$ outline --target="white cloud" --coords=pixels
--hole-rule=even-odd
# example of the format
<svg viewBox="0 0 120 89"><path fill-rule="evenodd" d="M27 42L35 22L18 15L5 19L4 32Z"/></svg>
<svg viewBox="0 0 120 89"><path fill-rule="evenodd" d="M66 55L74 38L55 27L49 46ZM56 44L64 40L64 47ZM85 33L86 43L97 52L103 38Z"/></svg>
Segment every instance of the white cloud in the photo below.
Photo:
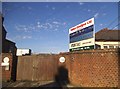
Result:
<svg viewBox="0 0 120 89"><path fill-rule="evenodd" d="M59 29L55 28L54 31L57 31Z"/></svg>
<svg viewBox="0 0 120 89"><path fill-rule="evenodd" d="M37 25L36 27L38 28L41 28L40 22L38 20Z"/></svg>
<svg viewBox="0 0 120 89"><path fill-rule="evenodd" d="M23 40L32 39L32 36L28 35L17 35L10 38L13 42L14 41Z"/></svg>
<svg viewBox="0 0 120 89"><path fill-rule="evenodd" d="M53 7L52 6L52 10L55 10L57 8Z"/></svg>
<svg viewBox="0 0 120 89"><path fill-rule="evenodd" d="M79 5L83 5L84 3L83 2L79 2Z"/></svg>
<svg viewBox="0 0 120 89"><path fill-rule="evenodd" d="M47 28L51 28L49 29L53 28L52 24L48 23L45 24L49 27Z"/></svg>
<svg viewBox="0 0 120 89"><path fill-rule="evenodd" d="M105 16L108 14L104 13L101 15Z"/></svg>
<svg viewBox="0 0 120 89"><path fill-rule="evenodd" d="M102 22L100 25L101 26L103 26Z"/></svg>
<svg viewBox="0 0 120 89"><path fill-rule="evenodd" d="M88 12L91 12L90 8L89 10L88 8Z"/></svg>
<svg viewBox="0 0 120 89"><path fill-rule="evenodd" d="M15 25L15 29L18 31L30 32L32 28L30 26L22 25Z"/></svg>
<svg viewBox="0 0 120 89"><path fill-rule="evenodd" d="M58 31L61 26L65 24L66 23L63 23L59 21L48 21L48 22L41 24L42 28L43 29L53 31Z"/></svg>
<svg viewBox="0 0 120 89"><path fill-rule="evenodd" d="M61 24L59 22L55 21L54 20L53 24Z"/></svg>
<svg viewBox="0 0 120 89"><path fill-rule="evenodd" d="M39 20L37 23L38 24L40 24Z"/></svg>
<svg viewBox="0 0 120 89"><path fill-rule="evenodd" d="M49 6L47 5L44 7L49 8Z"/></svg>
<svg viewBox="0 0 120 89"><path fill-rule="evenodd" d="M42 26L38 24L37 27L40 28Z"/></svg>
<svg viewBox="0 0 120 89"><path fill-rule="evenodd" d="M31 39L33 37L31 36L23 36L22 39Z"/></svg>
<svg viewBox="0 0 120 89"><path fill-rule="evenodd" d="M58 31L62 26L66 26L66 22L64 22L53 20L47 20L46 22L42 23L39 21L36 22L36 24L20 25L20 24L15 25L15 29L18 31L25 32L38 32L42 30L54 31ZM58 30L55 30L56 29Z"/></svg>

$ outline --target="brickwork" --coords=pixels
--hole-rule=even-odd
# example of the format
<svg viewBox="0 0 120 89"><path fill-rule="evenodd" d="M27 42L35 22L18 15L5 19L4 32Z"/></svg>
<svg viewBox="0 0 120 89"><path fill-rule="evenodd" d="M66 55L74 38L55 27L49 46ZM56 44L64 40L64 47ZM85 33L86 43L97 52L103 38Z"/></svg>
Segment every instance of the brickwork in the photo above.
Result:
<svg viewBox="0 0 120 89"><path fill-rule="evenodd" d="M10 69L9 70L5 70L5 67L3 66L4 67L0 66L2 70L2 81L4 81L11 80L11 76L12 66L12 58L13 60L12 55L11 53L2 53L2 61L1 62L3 62L3 60L6 56L7 57L9 58L9 62L10 66L9 65ZM1 64L2 63L0 63L0 64Z"/></svg>
<svg viewBox="0 0 120 89"><path fill-rule="evenodd" d="M18 57L17 74L17 80L27 80L38 81L49 80L49 81L54 79L56 74L60 74L58 73L60 66L63 66L68 72L68 78L70 83L77 86L82 87L118 87L119 85L119 78L118 76L120 68L119 69L120 63L120 51L119 51L116 49L109 49L107 50L88 50L77 52L60 53L59 55L38 55L26 56ZM64 63L60 63L59 60L60 56L61 58L62 56L66 59Z"/></svg>
<svg viewBox="0 0 120 89"><path fill-rule="evenodd" d="M64 56L66 59L66 63L63 64L66 65L67 69L68 69L69 77L70 82L74 85L82 87L118 87L118 67L119 69L118 63L118 59L120 55L118 55L118 50L92 50L88 51L84 51L71 53L64 53L60 54L60 56Z"/></svg>

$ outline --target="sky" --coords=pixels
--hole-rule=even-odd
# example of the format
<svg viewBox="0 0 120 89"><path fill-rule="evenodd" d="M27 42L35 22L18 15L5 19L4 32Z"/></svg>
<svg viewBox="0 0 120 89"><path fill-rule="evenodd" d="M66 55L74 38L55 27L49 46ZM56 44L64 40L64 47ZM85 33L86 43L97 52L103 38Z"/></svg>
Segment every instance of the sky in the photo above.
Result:
<svg viewBox="0 0 120 89"><path fill-rule="evenodd" d="M68 52L69 50L69 29L74 26L79 24L89 19L94 17L95 19L95 32L97 32L102 29L108 27L106 28L113 29L117 29L118 21L118 3L116 2L3 2L2 5L2 12L5 20L4 21L4 26L7 31L7 39L14 41L16 44L17 48L27 48L31 49L33 53L51 53Z"/></svg>

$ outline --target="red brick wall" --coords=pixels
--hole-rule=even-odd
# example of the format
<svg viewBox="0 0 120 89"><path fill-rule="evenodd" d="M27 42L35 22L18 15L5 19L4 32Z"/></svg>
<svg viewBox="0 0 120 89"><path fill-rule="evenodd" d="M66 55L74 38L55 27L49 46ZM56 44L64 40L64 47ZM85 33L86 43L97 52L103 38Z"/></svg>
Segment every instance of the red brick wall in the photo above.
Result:
<svg viewBox="0 0 120 89"><path fill-rule="evenodd" d="M61 53L60 56L64 56L66 58L66 62L61 65L66 65L66 67L68 70L68 74L70 83L72 83L74 85L82 87L118 87L118 70L119 66L118 65L118 58L120 58L120 56L118 52L118 50L87 50L89 51L84 51L72 53ZM59 63L60 65L62 64L60 63Z"/></svg>
<svg viewBox="0 0 120 89"><path fill-rule="evenodd" d="M6 56L7 57L11 60L9 60L10 67L9 65L10 69L9 70L5 70L5 67L1 67L2 69L2 81L6 81L11 79L11 75L12 67L12 54L10 53L2 53L2 61L1 62L3 62L3 60ZM0 64L1 64L2 63L0 63Z"/></svg>

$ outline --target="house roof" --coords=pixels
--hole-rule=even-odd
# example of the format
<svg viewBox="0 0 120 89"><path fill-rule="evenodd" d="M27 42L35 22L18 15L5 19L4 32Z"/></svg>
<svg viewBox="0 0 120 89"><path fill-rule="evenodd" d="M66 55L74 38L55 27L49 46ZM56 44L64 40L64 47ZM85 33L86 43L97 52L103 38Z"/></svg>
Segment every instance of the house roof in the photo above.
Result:
<svg viewBox="0 0 120 89"><path fill-rule="evenodd" d="M7 39L6 40L6 41L12 44L16 44L16 43Z"/></svg>
<svg viewBox="0 0 120 89"><path fill-rule="evenodd" d="M95 40L98 41L120 41L120 30L110 30L107 28L105 28L99 31L95 34Z"/></svg>
<svg viewBox="0 0 120 89"><path fill-rule="evenodd" d="M3 32L6 33L8 32L6 31L5 28L3 24L4 18L1 13L0 15L0 20L2 20L2 34Z"/></svg>

